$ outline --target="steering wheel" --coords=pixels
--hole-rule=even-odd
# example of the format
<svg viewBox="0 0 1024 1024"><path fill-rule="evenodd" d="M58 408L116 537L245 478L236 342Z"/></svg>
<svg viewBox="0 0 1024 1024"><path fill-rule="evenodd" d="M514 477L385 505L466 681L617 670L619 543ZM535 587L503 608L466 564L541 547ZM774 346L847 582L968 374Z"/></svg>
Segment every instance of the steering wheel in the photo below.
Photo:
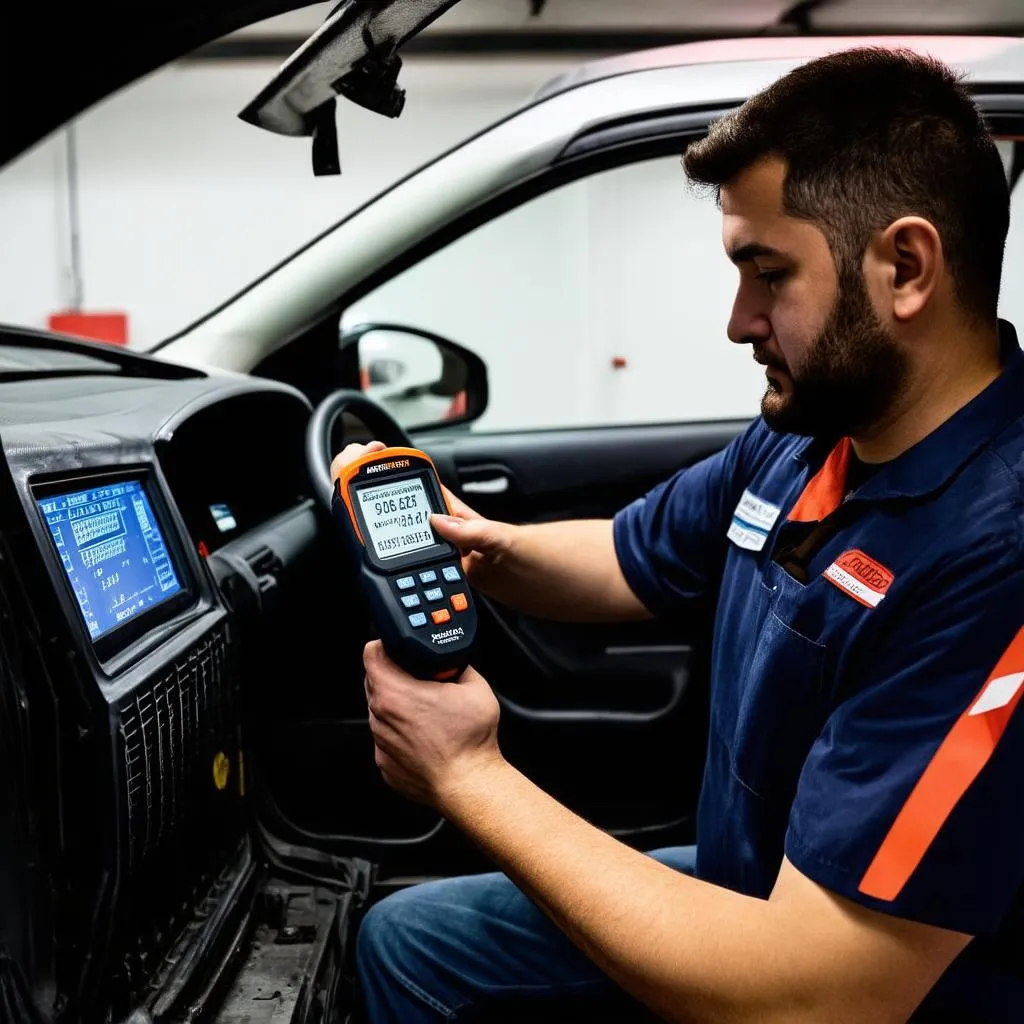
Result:
<svg viewBox="0 0 1024 1024"><path fill-rule="evenodd" d="M339 416L350 411L367 427L374 437L389 446L413 447L412 441L400 424L378 403L359 390L341 389L330 394L318 404L309 421L306 433L306 458L309 475L319 498L329 511L334 487L329 473L333 455L331 448L333 428Z"/></svg>

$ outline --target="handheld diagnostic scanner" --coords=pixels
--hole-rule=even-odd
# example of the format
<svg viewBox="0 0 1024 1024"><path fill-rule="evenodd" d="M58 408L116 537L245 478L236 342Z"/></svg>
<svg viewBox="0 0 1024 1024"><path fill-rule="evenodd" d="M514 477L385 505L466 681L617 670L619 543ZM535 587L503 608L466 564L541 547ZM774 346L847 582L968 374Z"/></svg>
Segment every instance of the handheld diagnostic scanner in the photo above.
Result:
<svg viewBox="0 0 1024 1024"><path fill-rule="evenodd" d="M335 484L331 509L346 539L370 606L370 611L386 652L398 664L415 677L439 680L453 679L466 667L475 636L477 619L473 596L463 576L459 550L433 532L429 519L432 513L451 514L432 460L420 450L393 446L364 456L345 466Z"/></svg>

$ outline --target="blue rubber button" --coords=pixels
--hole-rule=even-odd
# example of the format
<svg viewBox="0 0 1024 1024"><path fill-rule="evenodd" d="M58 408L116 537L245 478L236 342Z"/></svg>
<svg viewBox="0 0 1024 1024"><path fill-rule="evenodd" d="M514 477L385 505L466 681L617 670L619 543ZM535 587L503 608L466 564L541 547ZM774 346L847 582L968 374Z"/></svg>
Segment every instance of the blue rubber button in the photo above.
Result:
<svg viewBox="0 0 1024 1024"><path fill-rule="evenodd" d="M437 573L433 570L429 570L419 573L419 579L424 584L432 583L437 581Z"/></svg>
<svg viewBox="0 0 1024 1024"><path fill-rule="evenodd" d="M410 625L414 627L420 627L426 625L427 621L426 613L420 612L408 615Z"/></svg>
<svg viewBox="0 0 1024 1024"><path fill-rule="evenodd" d="M461 577L458 569L454 566L445 566L442 571L444 580L450 582L458 581Z"/></svg>
<svg viewBox="0 0 1024 1024"><path fill-rule="evenodd" d="M417 608L420 604L420 599L418 595L413 594L411 595L405 595L401 597L402 604L407 608Z"/></svg>
<svg viewBox="0 0 1024 1024"><path fill-rule="evenodd" d="M443 600L443 591L441 587L425 590L425 597L427 601L436 601Z"/></svg>
<svg viewBox="0 0 1024 1024"><path fill-rule="evenodd" d="M415 588L415 580L413 576L408 576L397 579L396 583L397 589L404 590Z"/></svg>

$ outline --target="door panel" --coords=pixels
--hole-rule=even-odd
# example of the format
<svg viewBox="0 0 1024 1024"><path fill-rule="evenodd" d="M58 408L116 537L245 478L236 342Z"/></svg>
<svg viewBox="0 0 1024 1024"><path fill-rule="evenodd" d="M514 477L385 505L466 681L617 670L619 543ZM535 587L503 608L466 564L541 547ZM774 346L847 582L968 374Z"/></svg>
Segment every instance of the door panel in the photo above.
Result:
<svg viewBox="0 0 1024 1024"><path fill-rule="evenodd" d="M371 321L410 325L471 345L487 363L490 388L485 433L453 428L415 435L453 491L486 516L517 523L610 516L675 471L723 448L755 412L764 383L746 353L721 338L736 274L726 259L708 260L708 245L719 245L720 216L713 204L680 196L682 138L653 161L616 148L616 168L601 162L556 188L499 214L344 305L342 329ZM682 621L613 625L570 625L538 621L482 599L475 666L489 679L502 705L501 744L506 756L540 786L596 824L643 848L693 840L693 819L706 744L709 608ZM370 628L360 620L358 593L320 586L325 601L314 613L325 625L310 642L335 667L331 686L307 678L289 679L288 701L277 705L264 753L269 779L264 817L282 839L332 853L367 857L387 876L478 870L490 866L458 832L387 790L374 766L362 692L361 651ZM736 419L669 425L660 422L683 411L690 417L728 416ZM325 552L317 569L326 576L334 559ZM297 621L291 635L309 637L309 626Z"/></svg>
<svg viewBox="0 0 1024 1024"><path fill-rule="evenodd" d="M483 515L508 521L522 521L609 516L672 472L724 447L746 425L746 421L719 422L477 434L441 434L419 438L455 491Z"/></svg>
<svg viewBox="0 0 1024 1024"><path fill-rule="evenodd" d="M597 625L560 624L532 619L481 597L476 666L490 682L502 704L501 743L505 755L540 786L597 825L644 849L692 840L694 813L706 742L708 615L685 621ZM471 844L427 809L404 800L385 786L374 764L362 689L361 647L372 633L357 593L341 584L349 578L332 524L324 522L323 549L277 604L284 619L272 630L251 671L250 698L265 710L256 716L266 723L247 763L260 781L261 819L280 840L332 854L364 856L378 864L383 877L441 874L487 869L488 864ZM746 425L737 421L692 425L544 431L481 435L452 431L414 439L432 455L445 482L483 514L508 521L534 522L583 517L607 517L679 469L719 450ZM331 674L296 670L293 647L273 639L290 635L305 653L298 667L331 663ZM507 485L467 491L464 483L494 480L500 474ZM319 594L313 606L298 595Z"/></svg>
<svg viewBox="0 0 1024 1024"><path fill-rule="evenodd" d="M706 740L707 663L710 609L688 621L617 624L565 624L536 620L482 597L478 665L502 703L502 745L507 756L540 785L596 824L641 844L656 830L667 841L689 841ZM733 421L720 423L474 435L456 434L420 439L456 493L482 514L505 521L536 522L587 517L607 517L680 468L721 449L747 424Z"/></svg>

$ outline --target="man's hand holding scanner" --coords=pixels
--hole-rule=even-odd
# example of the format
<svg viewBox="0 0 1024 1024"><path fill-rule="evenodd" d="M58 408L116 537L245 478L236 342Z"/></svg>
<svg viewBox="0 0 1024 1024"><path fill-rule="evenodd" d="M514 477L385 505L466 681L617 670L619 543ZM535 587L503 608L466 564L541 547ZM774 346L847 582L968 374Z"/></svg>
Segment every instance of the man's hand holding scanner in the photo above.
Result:
<svg viewBox="0 0 1024 1024"><path fill-rule="evenodd" d="M364 649L365 687L376 763L388 785L407 797L444 813L447 798L468 775L502 762L497 740L499 705L487 682L470 666L450 685L415 679L390 660L379 641L372 641Z"/></svg>

